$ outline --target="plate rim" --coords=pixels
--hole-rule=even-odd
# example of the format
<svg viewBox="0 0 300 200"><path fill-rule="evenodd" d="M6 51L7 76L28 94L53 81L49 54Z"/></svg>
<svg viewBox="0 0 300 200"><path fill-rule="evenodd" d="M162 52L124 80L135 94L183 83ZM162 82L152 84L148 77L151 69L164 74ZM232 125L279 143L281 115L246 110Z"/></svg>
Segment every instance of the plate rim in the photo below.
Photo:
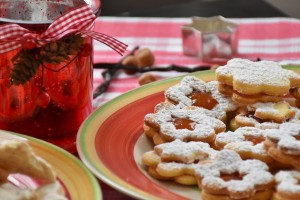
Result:
<svg viewBox="0 0 300 200"><path fill-rule="evenodd" d="M35 145L47 147L45 148L55 151L65 158L67 158L73 162L73 164L77 165L80 170L85 174L88 180L88 181L91 185L94 192L93 194L94 198L92 199L97 200L102 200L103 198L102 190L100 185L94 174L90 172L90 171L84 164L84 163L79 160L76 156L65 150L55 145L40 139L29 136L22 134L4 130L0 130L0 134L4 133L4 134L8 136L7 139L18 139L27 141ZM33 151L35 151L35 147L31 145L30 146L32 147ZM65 186L66 187L67 187L64 182L62 182ZM61 178L60 181L62 181ZM42 156L41 157L44 159Z"/></svg>

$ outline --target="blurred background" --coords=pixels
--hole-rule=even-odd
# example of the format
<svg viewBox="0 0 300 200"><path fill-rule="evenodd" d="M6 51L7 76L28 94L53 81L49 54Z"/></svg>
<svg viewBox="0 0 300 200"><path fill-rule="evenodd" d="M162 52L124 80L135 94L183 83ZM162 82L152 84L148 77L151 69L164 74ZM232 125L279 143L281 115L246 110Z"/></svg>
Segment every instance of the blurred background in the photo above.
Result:
<svg viewBox="0 0 300 200"><path fill-rule="evenodd" d="M261 17L289 17L300 18L300 11L299 13L300 4L300 0L102 0L102 16L116 16L149 17L186 17L197 16L208 17L218 15L230 18Z"/></svg>

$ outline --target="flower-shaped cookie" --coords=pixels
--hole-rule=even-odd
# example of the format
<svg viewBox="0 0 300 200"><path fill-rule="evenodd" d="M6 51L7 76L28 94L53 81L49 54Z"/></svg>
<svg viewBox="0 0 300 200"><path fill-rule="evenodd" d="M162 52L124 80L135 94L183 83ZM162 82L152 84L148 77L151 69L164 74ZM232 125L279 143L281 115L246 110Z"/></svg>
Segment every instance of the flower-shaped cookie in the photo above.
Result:
<svg viewBox="0 0 300 200"><path fill-rule="evenodd" d="M232 101L231 98L223 94L218 91L218 82L216 81L206 82L193 76L185 76L180 83L169 88L165 92L165 96L166 100L175 104L181 103L187 106L195 106L219 112L228 112L236 110L238 106L238 104Z"/></svg>
<svg viewBox="0 0 300 200"><path fill-rule="evenodd" d="M274 199L283 200L287 200L291 199L293 200L300 199L300 183L299 185L300 179L300 171L294 170L284 170L277 172L275 176L276 186L276 190L274 194Z"/></svg>
<svg viewBox="0 0 300 200"><path fill-rule="evenodd" d="M239 109L239 113L235 118L236 123L240 126L251 126L263 129L270 128L278 128L280 123L285 122L293 118L295 114L295 110L288 102L284 101L274 103L270 102L266 103L256 103L249 105L242 109Z"/></svg>
<svg viewBox="0 0 300 200"><path fill-rule="evenodd" d="M262 192L264 193L264 199L269 199L272 194L272 189L274 185L274 178L272 174L268 171L268 166L264 163L258 160L253 159L251 160L242 160L239 155L235 152L230 150L221 150L215 160L211 160L199 165L195 170L196 179L197 179L199 187L202 189L201 194L204 200L206 196L215 197L211 199L219 199L216 197L221 197L231 199L237 199L250 198Z"/></svg>
<svg viewBox="0 0 300 200"><path fill-rule="evenodd" d="M266 130L266 141L264 142L264 146L265 146L269 155L279 162L285 164L290 165L298 169L300 169L300 139L299 141L300 135L300 124L298 123L291 123L287 122L282 124L281 124L279 129L272 129Z"/></svg>
<svg viewBox="0 0 300 200"><path fill-rule="evenodd" d="M217 151L211 148L207 143L199 142L183 142L177 139L169 143L160 144L155 146L153 151L149 151L143 154L142 159L142 163L147 166L150 174L154 177L158 179L167 180L172 180L178 183L186 185L193 185L197 183L194 176L194 169L199 162L205 160L213 158L217 153Z"/></svg>
<svg viewBox="0 0 300 200"><path fill-rule="evenodd" d="M167 111L166 110L162 110L156 113L147 114L144 118L144 126L145 134L153 139L154 143L158 144L172 141L176 139L179 139L183 141L200 141L210 143L214 141L216 134L222 132L226 129L226 125L220 120L213 117L211 117L204 112L199 109L187 110L189 109L172 109Z"/></svg>
<svg viewBox="0 0 300 200"><path fill-rule="evenodd" d="M263 147L263 143L265 140L265 132L267 131L258 128L252 127L243 127L236 129L234 132L230 131L221 133L216 136L215 145L217 147L221 149L223 148L232 150L236 152L240 155L242 159L257 159L262 161L266 163L273 163L274 161L267 153L267 152Z"/></svg>
<svg viewBox="0 0 300 200"><path fill-rule="evenodd" d="M227 65L219 67L216 71L217 79L220 83L221 88L224 86L231 87L234 92L232 97L235 102L245 101L240 103L252 103L258 101L268 102L269 101L279 101L281 97L289 93L290 88L300 87L300 75L290 70L284 69L278 64L275 62L269 61L265 61L253 62L249 60L236 58L228 61Z"/></svg>
<svg viewBox="0 0 300 200"><path fill-rule="evenodd" d="M196 112L204 114L210 117L216 118L222 120L225 118L226 118L226 114L224 111L208 110L204 108L192 106L187 106L181 103L179 103L175 105L171 103L167 102L163 102L159 103L155 106L154 113L163 112L169 112L169 113L175 110L181 110L179 109L186 110L196 110L190 112Z"/></svg>

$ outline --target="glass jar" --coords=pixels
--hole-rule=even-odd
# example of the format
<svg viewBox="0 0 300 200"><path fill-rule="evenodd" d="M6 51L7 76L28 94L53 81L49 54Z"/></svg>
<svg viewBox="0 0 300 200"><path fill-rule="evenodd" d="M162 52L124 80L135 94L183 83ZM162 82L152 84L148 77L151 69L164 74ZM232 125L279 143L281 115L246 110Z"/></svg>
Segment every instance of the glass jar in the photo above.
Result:
<svg viewBox="0 0 300 200"><path fill-rule="evenodd" d="M92 38L79 34L69 34L59 39L38 47L29 40L24 41L20 40L21 46L13 50L0 54L0 129L6 130L31 136L50 142L63 148L73 153L77 152L75 144L77 131L84 120L92 111L92 69L93 59ZM69 10L81 5L86 2L81 1L45 0L33 1L7 0L5 1L0 1L0 19L2 24L13 23L27 29L36 34L43 33L55 19ZM96 14L99 10L100 1L89 1L90 5Z"/></svg>

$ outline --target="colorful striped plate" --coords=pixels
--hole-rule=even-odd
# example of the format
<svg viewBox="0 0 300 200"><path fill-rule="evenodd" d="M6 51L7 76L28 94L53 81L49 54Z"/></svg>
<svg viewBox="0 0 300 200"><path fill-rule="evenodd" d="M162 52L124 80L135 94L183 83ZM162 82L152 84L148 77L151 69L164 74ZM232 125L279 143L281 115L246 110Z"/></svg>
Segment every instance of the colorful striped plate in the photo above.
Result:
<svg viewBox="0 0 300 200"><path fill-rule="evenodd" d="M93 112L82 125L79 131L77 139L77 147L80 158L93 173L100 179L114 188L130 196L140 199L171 199L175 200L190 199L200 199L200 190L196 187L189 187L177 185L170 182L158 181L150 177L141 163L141 157L144 152L152 150L153 146L150 140L143 135L143 119L146 114L153 112L154 106L158 103L164 101L164 90L180 81L182 76L177 77L151 83L128 92L115 98ZM196 76L206 81L215 79L214 71L204 71L191 74ZM292 67L296 71L300 72L300 68Z"/></svg>

